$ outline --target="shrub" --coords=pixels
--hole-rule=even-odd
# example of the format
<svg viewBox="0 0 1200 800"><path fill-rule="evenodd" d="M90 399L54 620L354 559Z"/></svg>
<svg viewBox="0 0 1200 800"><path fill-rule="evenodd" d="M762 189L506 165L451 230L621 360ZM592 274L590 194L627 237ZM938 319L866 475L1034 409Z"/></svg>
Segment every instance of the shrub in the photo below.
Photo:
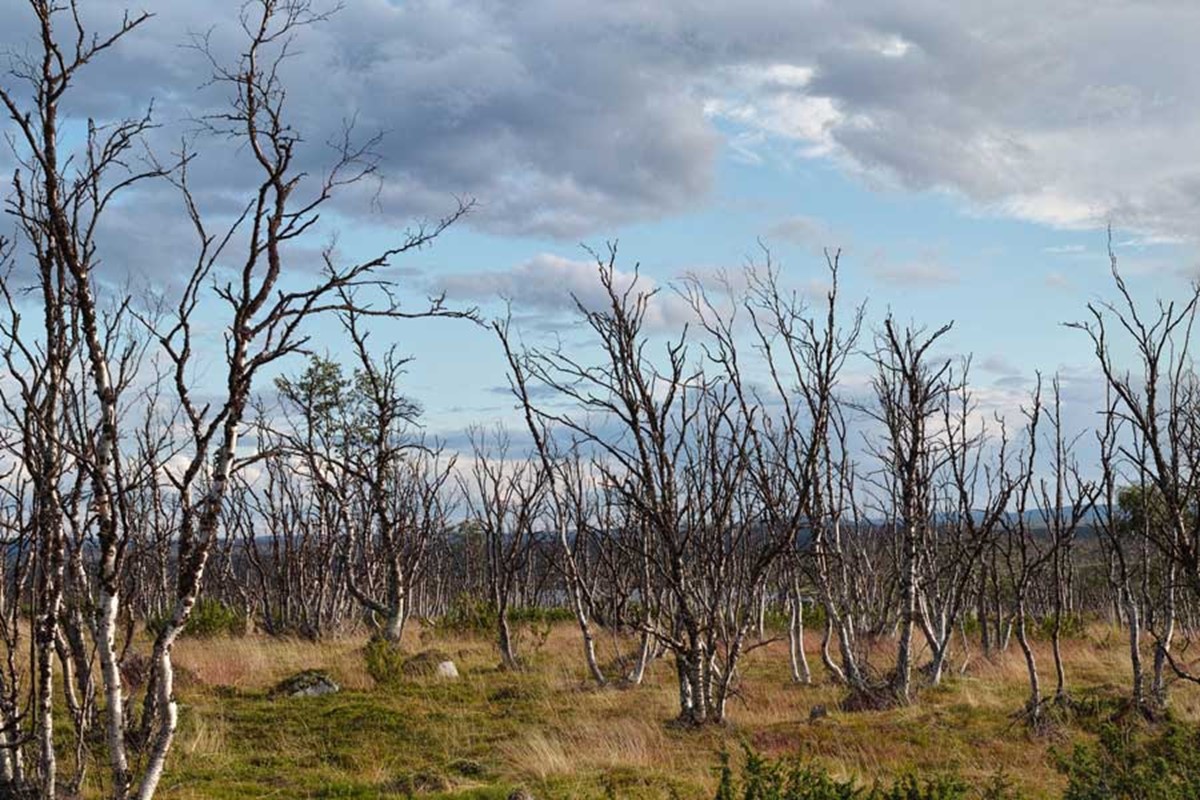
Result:
<svg viewBox="0 0 1200 800"><path fill-rule="evenodd" d="M972 790L964 781L952 776L937 776L924 778L913 775L905 775L886 784L878 782L868 787L862 786L852 779L842 780L833 777L819 765L793 760L768 760L745 746L745 762L740 779L735 775L727 754L723 754L716 800L969 800L1009 800L1015 798L1002 778L997 777L979 789Z"/></svg>
<svg viewBox="0 0 1200 800"><path fill-rule="evenodd" d="M451 603L446 613L436 621L435 626L442 631L459 634L489 634L497 628L497 611L492 603L479 598L464 594L455 598Z"/></svg>
<svg viewBox="0 0 1200 800"><path fill-rule="evenodd" d="M202 638L220 635L239 636L245 635L247 629L245 616L238 610L216 599L201 598L194 605L188 620L181 635ZM146 627L150 633L156 635L162 631L167 624L168 616L164 614L146 619Z"/></svg>
<svg viewBox="0 0 1200 800"><path fill-rule="evenodd" d="M548 625L575 620L574 612L570 608L560 607L551 607L529 606L510 610L509 615L510 622L515 624Z"/></svg>
<svg viewBox="0 0 1200 800"><path fill-rule="evenodd" d="M1080 615L1064 614L1061 620L1061 629L1060 634L1062 639L1079 639L1085 636L1088 622ZM1051 614L1038 619L1032 630L1033 637L1043 640L1052 640L1054 625L1054 620Z"/></svg>
<svg viewBox="0 0 1200 800"><path fill-rule="evenodd" d="M492 602L463 593L453 600L446 613L435 622L435 626L446 633L492 635L498 627L498 611ZM574 614L569 608L528 606L526 607L510 608L508 618L511 625L544 628L556 623L574 620Z"/></svg>
<svg viewBox="0 0 1200 800"><path fill-rule="evenodd" d="M399 646L380 637L374 636L368 641L363 652L365 670L377 685L385 686L398 684L405 675L404 668L405 658Z"/></svg>
<svg viewBox="0 0 1200 800"><path fill-rule="evenodd" d="M1170 723L1155 734L1140 733L1135 727L1110 725L1102 727L1096 745L1076 745L1068 756L1058 755L1058 769L1068 777L1068 786L1062 800L1189 800L1200 797L1200 729Z"/></svg>

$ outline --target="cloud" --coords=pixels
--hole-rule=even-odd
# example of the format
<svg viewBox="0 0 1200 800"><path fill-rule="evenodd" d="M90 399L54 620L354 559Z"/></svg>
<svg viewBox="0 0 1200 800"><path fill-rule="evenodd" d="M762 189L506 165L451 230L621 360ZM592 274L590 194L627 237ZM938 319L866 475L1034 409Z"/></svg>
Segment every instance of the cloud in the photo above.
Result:
<svg viewBox="0 0 1200 800"><path fill-rule="evenodd" d="M877 280L890 286L909 288L936 288L949 286L959 282L959 275L947 267L935 261L920 260L895 264L883 264L875 267L871 272Z"/></svg>
<svg viewBox="0 0 1200 800"><path fill-rule="evenodd" d="M980 369L987 372L1002 376L1013 376L1022 374L1019 366L1001 354L992 354L981 359L978 363Z"/></svg>
<svg viewBox="0 0 1200 800"><path fill-rule="evenodd" d="M1200 132L1200 80L1192 66L1200 38L1200 7L1190 4L1015 3L999 13L993 5L922 0L849 0L843 3L750 0L746 2L537 0L520 8L478 0L361 0L300 35L285 70L293 119L304 135L302 166L319 171L325 141L353 116L363 132L382 131L383 186L352 194L343 209L384 224L445 213L456 194L477 197L481 205L469 224L494 233L576 238L681 213L710 198L722 145L752 164L772 154L828 160L871 183L952 192L982 210L1070 230L1114 223L1152 241L1191 239L1200 202L1200 165L1191 154ZM181 46L191 33L210 30L213 48L225 57L239 53L236 0L162 4L155 19L89 68L67 110L78 117L136 114L155 98L163 147L175 143L191 118L221 106L222 88L203 87L207 70L198 54ZM246 152L206 142L202 174L213 200L243 181ZM22 54L31 40L30 15L22 0L0 0L0 50ZM125 0L92 0L83 9L88 21L110 26L121 16Z"/></svg>
<svg viewBox="0 0 1200 800"><path fill-rule="evenodd" d="M768 239L777 239L803 246L819 254L825 249L834 249L848 247L850 242L835 231L831 225L824 220L814 217L802 215L796 215L780 221L769 227L766 234Z"/></svg>
<svg viewBox="0 0 1200 800"><path fill-rule="evenodd" d="M434 292L444 292L450 301L484 303L501 299L509 301L516 313L533 313L544 320L577 313L577 303L589 310L605 310L611 302L600 280L597 263L573 260L545 253L505 270L488 270L453 273L438 278L431 287ZM674 330L695 319L692 310L686 301L668 287L661 287L647 276L617 270L614 274L614 285L621 293L636 284L638 291L657 292L650 300L644 321L647 330Z"/></svg>
<svg viewBox="0 0 1200 800"><path fill-rule="evenodd" d="M1048 272L1045 278L1045 284L1048 288L1063 290L1072 288L1072 283L1063 273L1056 271Z"/></svg>

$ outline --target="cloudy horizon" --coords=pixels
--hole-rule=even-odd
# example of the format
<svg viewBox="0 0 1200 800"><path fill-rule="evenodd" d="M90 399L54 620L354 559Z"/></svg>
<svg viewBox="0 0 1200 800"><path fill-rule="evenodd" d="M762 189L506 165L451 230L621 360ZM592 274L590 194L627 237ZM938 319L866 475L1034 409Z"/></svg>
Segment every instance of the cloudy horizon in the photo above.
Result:
<svg viewBox="0 0 1200 800"><path fill-rule="evenodd" d="M1088 343L1060 323L1084 317L1087 302L1110 295L1108 239L1139 296L1171 298L1197 276L1194 222L1200 209L1200 163L1190 152L1200 126L1200 83L1186 67L1200 43L1200 7L1172 4L1019 3L1001 14L989 3L661 2L400 2L352 0L326 21L301 32L285 71L289 111L303 137L300 162L317 175L329 158L325 144L352 121L357 136L378 139L379 180L342 195L323 236L337 230L336 251L353 260L387 246L406 225L443 216L468 197L476 207L429 248L396 261L396 273L410 303L444 291L450 302L501 314L507 302L524 336L571 336L572 299L596 297L594 262L584 248L620 241L619 269L661 289L651 324L666 332L687 322L687 307L670 289L684 275L734 274L768 247L789 286L818 295L826 278L823 251L840 249L848 302L866 302L873 324L887 313L933 326L955 319L946 355L973 353L980 396L1010 409L1031 386L1034 372L1061 373L1085 401L1098 391ZM197 150L196 186L208 208L227 214L242 185L244 153L199 132L226 99L195 43L203 39L219 58L238 53L238 3L151 3L152 20L95 63L66 114L103 121L155 107L151 145L161 157L186 136ZM382 328L377 336L414 354L410 382L432 432L460 431L466 421L508 416L503 366L487 331L439 320ZM168 185L142 189L121 221L106 231L104 265L113 281L143 280L168 292L188 225ZM0 0L1 50L18 63L30 31L27 8L16 0ZM83 6L89 21L103 28L119 20L126 3L96 0ZM316 265L322 238L295 254L294 269ZM336 356L340 351L333 323L317 339ZM14 164L5 151L0 188L7 194Z"/></svg>

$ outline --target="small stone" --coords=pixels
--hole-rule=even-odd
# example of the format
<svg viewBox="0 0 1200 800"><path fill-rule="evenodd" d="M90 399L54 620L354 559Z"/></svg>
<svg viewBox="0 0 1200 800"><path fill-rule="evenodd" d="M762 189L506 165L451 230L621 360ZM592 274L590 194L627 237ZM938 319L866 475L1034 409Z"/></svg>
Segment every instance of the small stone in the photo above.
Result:
<svg viewBox="0 0 1200 800"><path fill-rule="evenodd" d="M270 693L272 697L318 697L339 692L341 687L326 673L316 670L305 670L280 682Z"/></svg>
<svg viewBox="0 0 1200 800"><path fill-rule="evenodd" d="M809 717L810 722L816 721L816 720L828 717L828 711L826 706L822 704L818 704L813 706L810 710Z"/></svg>
<svg viewBox="0 0 1200 800"><path fill-rule="evenodd" d="M437 675L441 664L452 661L451 657L445 652L435 649L421 652L414 655L404 661L401 668L403 674L412 677L433 676Z"/></svg>
<svg viewBox="0 0 1200 800"><path fill-rule="evenodd" d="M522 787L514 790L509 794L507 800L535 800L534 796L526 789Z"/></svg>
<svg viewBox="0 0 1200 800"><path fill-rule="evenodd" d="M435 675L439 678L450 680L457 680L460 676L459 672L454 662L447 660L438 663L436 668Z"/></svg>

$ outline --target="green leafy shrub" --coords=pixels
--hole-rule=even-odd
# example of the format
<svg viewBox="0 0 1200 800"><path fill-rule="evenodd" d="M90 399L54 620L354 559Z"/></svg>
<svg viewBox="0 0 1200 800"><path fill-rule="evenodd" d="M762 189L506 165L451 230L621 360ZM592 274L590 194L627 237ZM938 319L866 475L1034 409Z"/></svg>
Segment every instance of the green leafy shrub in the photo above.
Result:
<svg viewBox="0 0 1200 800"><path fill-rule="evenodd" d="M998 777L980 788L974 789L958 778L951 776L920 777L913 775L902 776L886 784L878 782L870 786L862 786L852 779L836 779L819 765L793 760L768 760L747 747L745 751L745 762L740 776L736 776L727 754L723 754L718 787L715 800L1016 800L1004 780Z"/></svg>
<svg viewBox="0 0 1200 800"><path fill-rule="evenodd" d="M405 677L404 665L406 657L397 645L375 635L368 641L363 652L365 670L377 685L385 686L398 684Z"/></svg>
<svg viewBox="0 0 1200 800"><path fill-rule="evenodd" d="M1058 755L1058 769L1069 778L1063 800L1193 800L1200 797L1200 729L1171 723L1155 734L1146 734L1131 726L1120 727L1112 724L1102 727L1096 745L1076 745L1068 755Z"/></svg>
<svg viewBox="0 0 1200 800"><path fill-rule="evenodd" d="M435 622L435 627L444 632L460 634L492 635L498 627L498 612L494 603L464 593L453 600L446 613ZM542 628L561 622L574 621L574 615L570 608L529 606L509 609L509 625Z"/></svg>
<svg viewBox="0 0 1200 800"><path fill-rule="evenodd" d="M1086 635L1087 627L1087 621L1079 615L1064 614L1061 621L1060 635L1062 639L1080 639ZM1053 616L1048 615L1037 620L1032 632L1035 638L1048 641L1053 638L1054 621Z"/></svg>
<svg viewBox="0 0 1200 800"><path fill-rule="evenodd" d="M497 611L491 602L462 593L452 601L446 613L436 620L435 627L444 632L459 634L490 634L497 626Z"/></svg>
<svg viewBox="0 0 1200 800"><path fill-rule="evenodd" d="M542 626L575 620L574 612L570 608L560 607L546 607L530 606L510 610L509 615L510 623L521 624L529 624Z"/></svg>
<svg viewBox="0 0 1200 800"><path fill-rule="evenodd" d="M245 635L247 628L245 616L238 610L216 599L202 598L195 603L181 635L191 637L211 637L220 635L239 636ZM167 624L169 617L164 614L147 619L146 624L147 630L154 635L159 634Z"/></svg>

